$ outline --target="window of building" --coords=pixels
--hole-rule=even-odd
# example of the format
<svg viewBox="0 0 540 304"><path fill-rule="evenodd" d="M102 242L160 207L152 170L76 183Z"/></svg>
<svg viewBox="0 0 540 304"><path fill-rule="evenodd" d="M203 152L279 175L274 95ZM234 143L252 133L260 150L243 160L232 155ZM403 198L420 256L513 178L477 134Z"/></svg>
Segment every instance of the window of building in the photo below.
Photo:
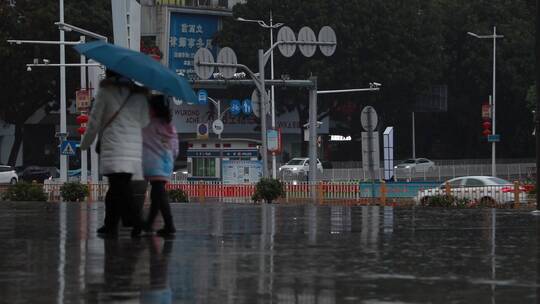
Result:
<svg viewBox="0 0 540 304"><path fill-rule="evenodd" d="M198 177L216 177L216 159L214 158L193 158L192 163L193 176Z"/></svg>

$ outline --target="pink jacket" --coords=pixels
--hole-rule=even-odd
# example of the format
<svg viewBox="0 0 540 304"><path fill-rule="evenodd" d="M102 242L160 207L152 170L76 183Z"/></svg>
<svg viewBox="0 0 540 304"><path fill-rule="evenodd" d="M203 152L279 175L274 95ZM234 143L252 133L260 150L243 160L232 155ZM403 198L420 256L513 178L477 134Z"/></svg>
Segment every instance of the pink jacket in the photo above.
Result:
<svg viewBox="0 0 540 304"><path fill-rule="evenodd" d="M146 179L152 179L169 180L174 168L174 161L178 155L179 151L178 136L175 128L172 123L166 123L161 120L156 118L152 118L150 124L144 128L142 132L143 136L143 171Z"/></svg>

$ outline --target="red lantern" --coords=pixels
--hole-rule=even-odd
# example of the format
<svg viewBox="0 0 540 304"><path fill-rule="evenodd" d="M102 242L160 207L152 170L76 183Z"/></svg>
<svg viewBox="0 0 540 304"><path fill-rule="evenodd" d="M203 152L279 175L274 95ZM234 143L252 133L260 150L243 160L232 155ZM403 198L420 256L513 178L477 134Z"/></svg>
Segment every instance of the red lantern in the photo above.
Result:
<svg viewBox="0 0 540 304"><path fill-rule="evenodd" d="M76 117L76 122L79 124L87 123L88 121L88 115L84 114L82 114Z"/></svg>
<svg viewBox="0 0 540 304"><path fill-rule="evenodd" d="M85 133L86 129L86 127L79 127L77 130L77 131L81 136Z"/></svg>
<svg viewBox="0 0 540 304"><path fill-rule="evenodd" d="M492 124L489 120L484 118L483 122L482 123L482 134L486 137L492 134L492 129L491 131Z"/></svg>

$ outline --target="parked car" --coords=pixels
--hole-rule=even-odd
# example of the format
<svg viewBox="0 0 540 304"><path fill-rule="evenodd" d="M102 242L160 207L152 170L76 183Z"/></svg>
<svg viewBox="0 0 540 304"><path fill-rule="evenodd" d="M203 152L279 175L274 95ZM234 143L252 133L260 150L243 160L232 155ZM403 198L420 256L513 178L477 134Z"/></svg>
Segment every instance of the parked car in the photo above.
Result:
<svg viewBox="0 0 540 304"><path fill-rule="evenodd" d="M35 181L41 183L45 180L51 178L55 178L59 177L59 173L57 168L51 167L29 166L22 171L21 179L27 182L31 182Z"/></svg>
<svg viewBox="0 0 540 304"><path fill-rule="evenodd" d="M279 168L280 174L285 175L291 175L289 174L298 175L306 175L309 171L309 158L293 158L288 162L284 165ZM321 162L317 158L317 168L319 173L323 173L323 167Z"/></svg>
<svg viewBox="0 0 540 304"><path fill-rule="evenodd" d="M436 164L432 161L428 159L424 158L412 158L406 160L399 164L394 167L397 171L398 170L406 172L429 172L429 171L434 169Z"/></svg>
<svg viewBox="0 0 540 304"><path fill-rule="evenodd" d="M180 181L187 180L188 176L189 176L187 168L183 168L181 169L177 169L177 170L172 172L171 180L174 181Z"/></svg>
<svg viewBox="0 0 540 304"><path fill-rule="evenodd" d="M19 178L14 168L10 166L0 165L0 184L16 184Z"/></svg>
<svg viewBox="0 0 540 304"><path fill-rule="evenodd" d="M442 184L437 188L428 189L419 191L415 199L417 203L426 203L429 198L433 196L446 194L446 183L449 185L451 194L452 195L459 198L464 198L477 201L483 203L510 203L514 202L514 185L508 181L497 177L487 176L465 176L451 179ZM519 199L522 203L526 201L528 188L520 187Z"/></svg>

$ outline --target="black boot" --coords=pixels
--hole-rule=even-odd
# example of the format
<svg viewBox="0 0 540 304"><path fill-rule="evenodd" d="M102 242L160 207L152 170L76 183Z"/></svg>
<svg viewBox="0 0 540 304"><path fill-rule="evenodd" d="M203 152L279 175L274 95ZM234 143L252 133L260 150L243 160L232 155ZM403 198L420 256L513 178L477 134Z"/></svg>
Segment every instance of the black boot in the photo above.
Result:
<svg viewBox="0 0 540 304"><path fill-rule="evenodd" d="M176 233L176 229L173 227L165 227L163 228L158 230L156 233L161 236L165 237L172 236Z"/></svg>
<svg viewBox="0 0 540 304"><path fill-rule="evenodd" d="M103 226L98 229L97 228L97 233L101 235L104 235L115 236L118 234L118 230L117 228L109 227L105 225L103 225Z"/></svg>
<svg viewBox="0 0 540 304"><path fill-rule="evenodd" d="M97 234L108 235L117 235L118 231L118 227L119 215L116 206L118 204L117 202L115 206L114 199L115 201L114 188L113 191L107 191L105 199L105 214L104 225L97 230Z"/></svg>
<svg viewBox="0 0 540 304"><path fill-rule="evenodd" d="M168 195L165 188L165 182L160 181L158 182L152 182L152 192L154 195L152 199L156 198L156 201L159 205L159 210L163 218L164 223L164 227L156 232L158 235L167 236L173 235L176 231L174 224L173 219L170 208ZM153 193L155 188L155 194Z"/></svg>

